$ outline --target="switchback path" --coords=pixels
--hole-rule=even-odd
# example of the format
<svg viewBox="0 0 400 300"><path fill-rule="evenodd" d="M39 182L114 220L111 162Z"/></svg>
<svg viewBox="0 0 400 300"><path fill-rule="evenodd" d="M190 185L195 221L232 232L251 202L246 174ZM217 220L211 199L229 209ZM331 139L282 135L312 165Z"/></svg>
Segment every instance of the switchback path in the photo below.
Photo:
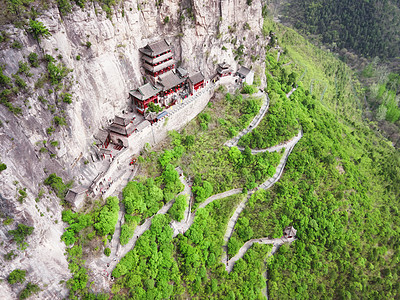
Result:
<svg viewBox="0 0 400 300"><path fill-rule="evenodd" d="M283 154L279 164L276 168L276 171L274 175L263 183L258 187L265 190L269 189L272 185L278 181L283 173L284 167L290 154L294 147L304 134L300 130L299 134L289 141L284 144L286 146L284 154ZM254 192L249 190L248 195L237 207L229 221L227 227L224 237L224 246L225 256L224 254L221 261L224 263L227 263L227 245L233 233L234 228L237 221L241 212L242 212L246 205L249 199ZM284 147L277 146L273 146L277 149L281 149ZM264 150L267 151L267 149Z"/></svg>
<svg viewBox="0 0 400 300"><path fill-rule="evenodd" d="M273 255L279 248L279 247L285 243L291 243L296 239L294 238L285 238L281 237L281 238L270 239L268 238L252 239L248 241L239 249L238 253L227 262L226 270L228 273L232 271L236 261L242 258L247 251L254 243L263 244L273 244L274 246L271 251L270 255Z"/></svg>
<svg viewBox="0 0 400 300"><path fill-rule="evenodd" d="M295 140L299 138L299 135L301 135L301 132L299 132L298 135L297 135L290 140L288 141L283 142L279 144L278 145L263 149L251 149L251 153L254 155L255 154L266 152L274 152L279 151L283 148L290 147L291 143ZM245 148L243 147L237 147L239 150L244 151Z"/></svg>
<svg viewBox="0 0 400 300"><path fill-rule="evenodd" d="M241 137L245 135L251 131L258 126L261 121L268 110L270 101L268 95L264 92L259 91L257 94L254 94L255 97L263 97L263 103L258 114L255 116L247 128L243 129L238 135L224 143L224 145L229 147L236 146L238 143Z"/></svg>
<svg viewBox="0 0 400 300"><path fill-rule="evenodd" d="M274 176L263 183L257 188L267 189L271 187L274 183L278 181L282 174L289 155L296 144L301 138L303 134L301 130L298 135L293 138L289 141L267 149L253 150L256 153L270 151L268 152L278 151L285 148L285 151L276 170ZM107 271L102 276L109 278L118 261L117 257L124 257L129 251L133 249L138 238L151 227L153 216L145 220L143 224L136 227L133 236L125 246L121 246L116 250L114 258L108 258ZM185 233L193 223L197 210L190 214L190 201L192 194L191 188L184 177L180 175L180 179L186 188L178 195L186 195L189 202L188 207L185 212L185 217L181 222L171 221L170 225L174 232L174 237L181 233ZM240 138L258 126L268 109L269 105L269 100L268 95L262 92L258 92L255 96L263 96L263 104L259 112L252 121L248 127L241 132L234 138L223 144L230 147L236 146ZM228 242L233 232L233 229L240 214L244 208L248 200L255 191L248 191L247 197L239 204L228 223L226 232L224 236L225 244ZM256 240L252 240L251 245L249 240L240 250L238 254L227 262L227 254L222 258L222 262L227 263L227 271L232 270L234 263L244 255L244 254ZM227 191L210 197L200 204L198 208L203 208L215 200L224 198L242 192L242 188ZM167 203L155 215L167 213L174 203L175 198ZM260 243L281 245L278 241L263 238L259 239ZM179 174L183 174L182 170L178 167ZM104 261L102 260L99 267L102 268ZM108 285L102 284L103 287ZM225 245L225 253L227 253Z"/></svg>

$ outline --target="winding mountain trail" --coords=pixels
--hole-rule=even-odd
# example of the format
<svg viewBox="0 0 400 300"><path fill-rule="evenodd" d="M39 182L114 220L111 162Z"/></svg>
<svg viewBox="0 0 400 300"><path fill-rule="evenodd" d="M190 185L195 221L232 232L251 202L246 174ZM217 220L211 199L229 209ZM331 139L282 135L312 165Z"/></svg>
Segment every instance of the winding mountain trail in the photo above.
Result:
<svg viewBox="0 0 400 300"><path fill-rule="evenodd" d="M263 97L263 103L258 114L254 117L249 126L242 130L238 135L224 143L224 145L229 147L236 146L237 146L238 143L241 137L245 135L251 131L258 126L261 121L268 110L270 101L268 95L264 92L259 91L257 94L254 94L255 97Z"/></svg>
<svg viewBox="0 0 400 300"><path fill-rule="evenodd" d="M264 189L268 189L279 180L283 172L284 167L290 154L294 147L304 134L301 129L298 134L290 140L275 146L264 149L252 150L252 154L285 150L277 167L274 175L255 189L247 193L247 197L238 205L228 223L224 238L224 254L221 260L225 265L228 272L232 271L235 263L238 259L242 258L248 249L255 243L275 245L271 255L284 243L288 242L291 243L294 239L288 239L284 238L274 239L265 238L249 240L244 244L236 255L228 260L227 249L227 245L231 237L236 223L240 214L243 210L252 194L260 188ZM121 210L119 216L119 220L111 245L112 253L116 253L113 258L102 259L91 265L93 271L97 271L103 281L111 277L111 273L118 263L118 257L124 257L129 251L133 249L139 237L150 228L154 216L146 219L144 223L136 227L133 236L127 244L123 246L119 245L119 239L123 216ZM184 190L178 195L187 195L188 206L185 211L183 220L179 222L174 220L169 223L174 232L173 236L176 237L179 233L183 234L190 228L194 221L197 210L205 207L213 201L231 196L242 192L242 188L233 189L219 194L213 195L200 204L194 212L191 212L192 189L188 182L183 175L183 170L179 167L176 169L180 175L180 180L184 185ZM268 95L260 91L254 96L263 96L263 103L258 114L254 118L247 128L243 130L235 137L223 145L230 147L236 146L241 137L257 127L267 112L269 107L269 100ZM175 198L164 205L155 215L167 213L174 203ZM289 97L295 88L286 96ZM104 268L104 272L100 271ZM105 263L107 267L104 267Z"/></svg>
<svg viewBox="0 0 400 300"><path fill-rule="evenodd" d="M279 248L279 247L285 243L291 243L296 239L294 238L285 238L280 238L270 239L268 238L252 239L246 242L239 250L237 254L228 261L227 260L226 266L227 264L226 269L228 273L232 271L236 261L242 258L243 258L244 254L249 250L254 243L263 244L273 244L274 247L272 249L270 255L273 255Z"/></svg>
<svg viewBox="0 0 400 300"><path fill-rule="evenodd" d="M286 146L284 154L283 154L279 164L276 168L276 171L274 175L259 186L257 189L259 188L267 190L275 183L278 181L283 173L284 167L290 154L294 147L303 135L302 129L297 135L289 141L277 146L271 147L276 151L281 149ZM225 253L221 260L224 264L228 263L227 252L227 245L233 233L234 228L240 214L243 210L254 191L249 191L247 196L237 207L230 219L228 223L226 231L224 237L224 249ZM263 150L268 152L268 148Z"/></svg>

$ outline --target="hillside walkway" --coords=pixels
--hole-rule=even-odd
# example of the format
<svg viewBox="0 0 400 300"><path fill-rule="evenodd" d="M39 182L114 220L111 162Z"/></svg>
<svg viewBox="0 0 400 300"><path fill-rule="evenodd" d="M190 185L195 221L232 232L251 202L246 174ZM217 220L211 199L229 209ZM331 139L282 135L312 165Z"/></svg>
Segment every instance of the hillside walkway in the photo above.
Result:
<svg viewBox="0 0 400 300"><path fill-rule="evenodd" d="M261 188L265 190L269 189L272 185L278 181L283 173L284 167L290 154L294 147L304 134L300 130L299 134L289 141L283 144L286 146L284 154L283 154L279 164L276 168L276 171L274 175L259 186L257 189ZM224 263L227 263L227 247L226 247L233 233L234 228L240 214L244 209L247 203L254 191L249 191L247 196L237 207L230 219L228 223L226 231L224 237L224 251L226 252L223 256L221 261ZM283 146L279 146L270 147L276 149L275 151L283 148ZM268 148L263 150L268 151Z"/></svg>
<svg viewBox="0 0 400 300"><path fill-rule="evenodd" d="M270 239L268 238L252 239L248 241L241 247L236 255L229 260L226 264L226 269L228 273L232 271L235 263L238 260L242 258L247 251L254 243L263 244L273 244L273 247L271 251L270 255L273 255L279 248L279 247L285 243L291 243L296 239L294 238L285 238L281 237L281 238Z"/></svg>
<svg viewBox="0 0 400 300"><path fill-rule="evenodd" d="M253 95L253 96L258 97L262 97L263 102L259 112L253 119L247 128L243 129L238 135L224 143L224 145L230 147L237 146L238 143L241 137L242 137L257 127L265 115L268 110L270 101L268 95L264 92L259 91L258 93Z"/></svg>

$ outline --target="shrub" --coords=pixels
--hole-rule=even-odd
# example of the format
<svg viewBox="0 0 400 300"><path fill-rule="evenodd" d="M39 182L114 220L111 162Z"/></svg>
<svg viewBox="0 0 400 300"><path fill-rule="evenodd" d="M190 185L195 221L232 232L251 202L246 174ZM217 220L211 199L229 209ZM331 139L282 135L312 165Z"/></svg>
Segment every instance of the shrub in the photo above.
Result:
<svg viewBox="0 0 400 300"><path fill-rule="evenodd" d="M67 123L65 119L65 118L57 116L56 115L53 119L54 124L58 126L62 126L67 125Z"/></svg>
<svg viewBox="0 0 400 300"><path fill-rule="evenodd" d="M25 299L31 296L31 295L36 293L40 291L40 289L38 285L28 282L27 286L23 289L19 295L19 299Z"/></svg>
<svg viewBox="0 0 400 300"><path fill-rule="evenodd" d="M63 200L67 191L67 190L71 184L72 183L66 184L64 184L62 178L58 177L55 173L52 173L44 180L44 184L47 185L51 186L56 193L59 198Z"/></svg>
<svg viewBox="0 0 400 300"><path fill-rule="evenodd" d="M111 252L110 247L109 249L108 247L104 249L104 253L108 258L110 256Z"/></svg>
<svg viewBox="0 0 400 300"><path fill-rule="evenodd" d="M231 257L235 255L238 251L240 248L240 241L238 241L235 237L231 237L228 243L228 253Z"/></svg>
<svg viewBox="0 0 400 300"><path fill-rule="evenodd" d="M48 151L48 149L44 147L41 147L39 151L41 153L47 153Z"/></svg>
<svg viewBox="0 0 400 300"><path fill-rule="evenodd" d="M31 66L37 68L35 67L39 67L38 56L35 52L31 52L28 56L28 60Z"/></svg>
<svg viewBox="0 0 400 300"><path fill-rule="evenodd" d="M23 203L24 200L27 196L27 194L25 190L19 189L19 191L18 191L20 195L18 198L18 201L21 203Z"/></svg>
<svg viewBox="0 0 400 300"><path fill-rule="evenodd" d="M64 64L62 63L57 64L57 65L52 61L51 60L48 64L47 68L49 73L49 78L52 85L56 85L62 82L60 81L68 74L70 70L66 68Z"/></svg>
<svg viewBox="0 0 400 300"><path fill-rule="evenodd" d="M39 43L40 41L40 37L48 38L51 34L42 22L34 20L30 20L29 22L29 26L28 30Z"/></svg>
<svg viewBox="0 0 400 300"><path fill-rule="evenodd" d="M248 85L247 83L243 83L243 87L241 93L246 94L252 94L256 92L257 92L257 87L256 87L252 85Z"/></svg>
<svg viewBox="0 0 400 300"><path fill-rule="evenodd" d="M118 220L119 203L119 199L116 197L109 197L106 204L101 210L95 221L94 227L99 233L99 234L103 236L109 234L113 234Z"/></svg>
<svg viewBox="0 0 400 300"><path fill-rule="evenodd" d="M72 12L72 6L70 1L68 0L57 0L57 4L60 12L62 15L65 15ZM76 1L78 5L78 1L76 0Z"/></svg>
<svg viewBox="0 0 400 300"><path fill-rule="evenodd" d="M15 49L20 49L22 48L22 44L18 41L14 41L11 45L12 48Z"/></svg>
<svg viewBox="0 0 400 300"><path fill-rule="evenodd" d="M11 261L12 260L17 256L12 249L11 251L7 253L4 255L4 259L7 261Z"/></svg>
<svg viewBox="0 0 400 300"><path fill-rule="evenodd" d="M90 48L92 44L90 41L87 41L85 45L87 48Z"/></svg>
<svg viewBox="0 0 400 300"><path fill-rule="evenodd" d="M3 222L4 225L9 225L13 223L13 219L11 217L7 217Z"/></svg>
<svg viewBox="0 0 400 300"><path fill-rule="evenodd" d="M17 244L21 246L21 248L25 248L26 245L27 247L27 243L25 242L25 238L30 235L31 235L34 229L34 227L27 226L21 223L20 223L15 230L11 230L7 232L12 235Z"/></svg>
<svg viewBox="0 0 400 300"><path fill-rule="evenodd" d="M53 147L57 147L59 144L59 142L55 140L53 141L50 142L50 143Z"/></svg>
<svg viewBox="0 0 400 300"><path fill-rule="evenodd" d="M25 89L27 86L26 82L19 76L15 74L12 75L15 80L15 84L19 87L23 89Z"/></svg>
<svg viewBox="0 0 400 300"><path fill-rule="evenodd" d="M66 103L71 104L72 102L72 95L68 93L65 93L61 95L62 99L63 102Z"/></svg>
<svg viewBox="0 0 400 300"><path fill-rule="evenodd" d="M55 60L55 58L48 54L45 54L44 56L44 60L49 63L50 62L54 62Z"/></svg>
<svg viewBox="0 0 400 300"><path fill-rule="evenodd" d="M7 279L10 284L14 284L18 282L21 283L25 282L26 272L25 270L15 269L9 275Z"/></svg>
<svg viewBox="0 0 400 300"><path fill-rule="evenodd" d="M162 111L162 110L161 106L157 105L152 102L151 101L148 105L148 108L150 112L154 112L158 113Z"/></svg>
<svg viewBox="0 0 400 300"><path fill-rule="evenodd" d="M166 16L163 21L165 25L166 24L169 23L170 19L170 17L168 16Z"/></svg>
<svg viewBox="0 0 400 300"><path fill-rule="evenodd" d="M48 102L43 96L39 96L38 99L40 102L46 104Z"/></svg>
<svg viewBox="0 0 400 300"><path fill-rule="evenodd" d="M6 164L2 163L0 165L0 173L5 170L7 169L7 168Z"/></svg>
<svg viewBox="0 0 400 300"><path fill-rule="evenodd" d="M47 134L50 135L56 130L51 126L50 127L46 129Z"/></svg>
<svg viewBox="0 0 400 300"><path fill-rule="evenodd" d="M77 59L79 61L81 58L80 54L79 56L78 54L76 57L76 61Z"/></svg>
<svg viewBox="0 0 400 300"><path fill-rule="evenodd" d="M169 211L170 212L168 212L172 219L173 219L179 222L185 218L184 213L187 206L187 200L185 195L180 195L176 198L175 202Z"/></svg>
<svg viewBox="0 0 400 300"><path fill-rule="evenodd" d="M19 74L24 74L28 77L31 77L33 74L29 72L30 68L26 62L24 63L23 61L19 61L18 64L19 64L19 68L17 72Z"/></svg>

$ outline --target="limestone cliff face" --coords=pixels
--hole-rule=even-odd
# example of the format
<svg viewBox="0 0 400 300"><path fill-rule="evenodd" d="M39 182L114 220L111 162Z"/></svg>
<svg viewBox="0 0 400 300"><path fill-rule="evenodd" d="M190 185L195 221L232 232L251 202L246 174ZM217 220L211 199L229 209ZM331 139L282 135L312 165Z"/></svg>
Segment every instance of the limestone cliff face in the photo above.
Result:
<svg viewBox="0 0 400 300"><path fill-rule="evenodd" d="M49 138L45 129L52 125L53 113L48 105L56 101L56 93L48 93L51 88L47 83L42 89L34 89L34 83L45 71L45 65L31 70L33 76L26 79L30 92L22 93L13 101L23 107L23 116L16 117L0 104L0 119L4 125L0 127L0 159L9 167L0 174L0 209L3 214L13 217L16 222L12 225L0 225L0 236L4 243L0 249L1 255L17 248L6 231L14 228L17 221L36 227L33 234L28 239L29 247L24 251L17 251L19 257L8 263L0 255L0 261L3 265L0 275L4 279L13 268L23 268L28 270L28 280L36 282L43 288L41 298L50 297L56 291L64 293L59 282L70 277L64 254L64 247L60 239L64 227L61 220L62 208L54 194L49 194L36 203L35 198L45 177L50 173L55 172L66 180L74 179L77 183L88 184L98 173L95 164L83 164L86 159L90 161L91 146L94 140L93 135L98 128L106 127L109 121L129 108L128 91L143 84L138 48L163 37L173 44L176 61L191 72L201 70L207 77L214 75L217 63L225 61L236 69L238 60L254 68L263 65L263 55L264 41L262 33L261 1L254 1L250 7L245 0L164 0L161 6L156 6L154 1L127 0L114 10L111 18L107 18L101 8L92 3L83 10L77 7L67 16L61 16L56 6L51 7L37 18L50 30L52 36L38 43L23 30L12 27L4 28L12 38L21 41L23 47L20 51L0 45L0 63L6 65L4 73L9 76L18 70L18 61L25 60L30 52L57 57L72 71L68 76L74 103L60 105L69 125L59 129ZM0 286L0 295L10 298L15 297L18 288L11 289L4 281ZM39 152L44 140L58 140L59 146L46 145L53 157ZM17 190L26 187L28 195L23 205L16 201ZM44 96L50 103L44 104L38 100L38 96ZM244 54L234 52L241 46Z"/></svg>

